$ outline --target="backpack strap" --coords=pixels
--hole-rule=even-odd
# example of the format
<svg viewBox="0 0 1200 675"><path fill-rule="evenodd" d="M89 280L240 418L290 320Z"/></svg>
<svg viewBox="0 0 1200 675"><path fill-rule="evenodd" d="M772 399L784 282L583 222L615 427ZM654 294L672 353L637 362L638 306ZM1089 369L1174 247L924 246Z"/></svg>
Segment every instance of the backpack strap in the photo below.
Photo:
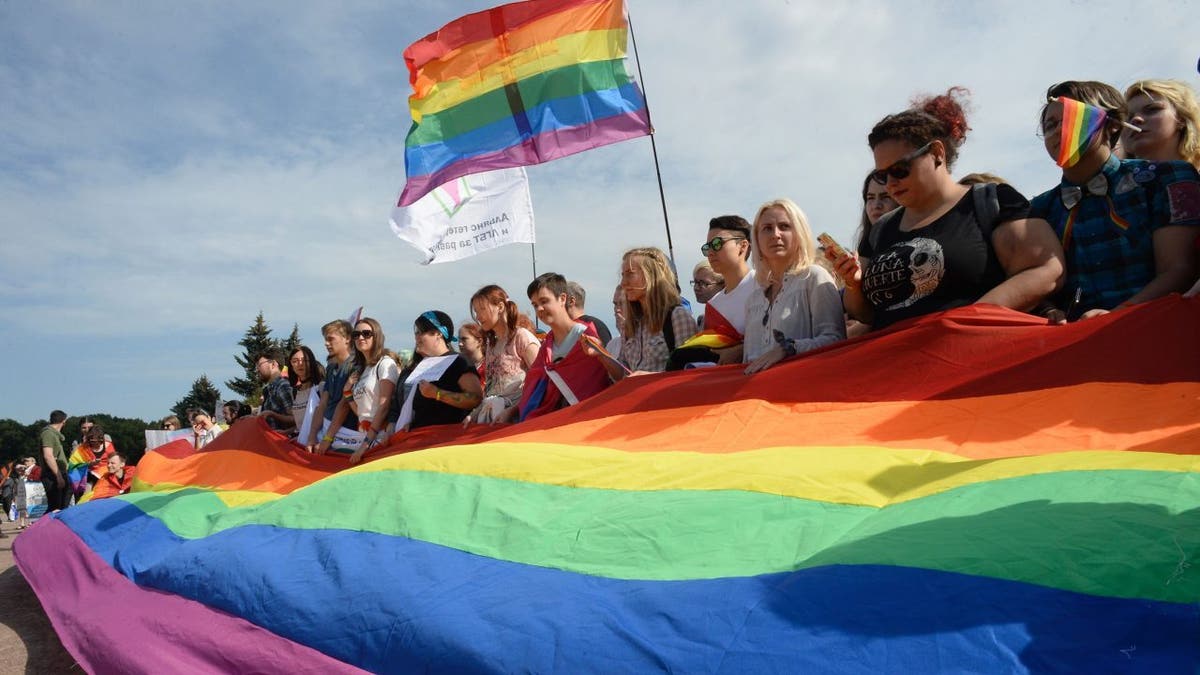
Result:
<svg viewBox="0 0 1200 675"><path fill-rule="evenodd" d="M682 305L677 305L669 310L665 317L662 332L664 336L668 350L672 352L675 348L675 338L672 319L674 311Z"/></svg>
<svg viewBox="0 0 1200 675"><path fill-rule="evenodd" d="M972 186L972 194L976 219L985 241L990 243L996 220L999 214L999 206L996 183L980 183Z"/></svg>

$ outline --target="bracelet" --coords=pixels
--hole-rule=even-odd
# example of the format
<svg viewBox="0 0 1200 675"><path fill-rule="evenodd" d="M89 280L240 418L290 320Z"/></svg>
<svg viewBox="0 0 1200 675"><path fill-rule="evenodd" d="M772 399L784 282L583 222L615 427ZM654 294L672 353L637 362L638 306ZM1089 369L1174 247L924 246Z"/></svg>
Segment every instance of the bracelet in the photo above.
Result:
<svg viewBox="0 0 1200 675"><path fill-rule="evenodd" d="M335 440L333 436L329 435L325 435L322 439L322 441L331 442Z"/></svg>
<svg viewBox="0 0 1200 675"><path fill-rule="evenodd" d="M435 400L439 401L440 403L441 399L441 391L439 387L437 390L436 388Z"/></svg>

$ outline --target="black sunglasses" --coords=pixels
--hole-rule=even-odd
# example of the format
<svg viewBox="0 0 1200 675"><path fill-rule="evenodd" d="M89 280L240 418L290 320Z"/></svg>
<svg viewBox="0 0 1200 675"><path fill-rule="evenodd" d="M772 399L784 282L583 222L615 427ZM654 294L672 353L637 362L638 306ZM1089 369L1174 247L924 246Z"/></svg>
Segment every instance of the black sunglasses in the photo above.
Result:
<svg viewBox="0 0 1200 675"><path fill-rule="evenodd" d="M911 162L929 152L933 142L931 142L906 155L889 166L884 169L877 170L871 174L871 180L880 184L886 184L889 176L898 180L906 179L910 174L911 170Z"/></svg>
<svg viewBox="0 0 1200 675"><path fill-rule="evenodd" d="M373 330L369 329L364 330L356 330L352 331L351 335L354 340L360 337L369 339L373 338L374 334Z"/></svg>
<svg viewBox="0 0 1200 675"><path fill-rule="evenodd" d="M736 241L743 241L748 239L745 237L729 237L727 238L718 236L700 246L702 254L706 255L710 252L717 252L721 250L725 243Z"/></svg>

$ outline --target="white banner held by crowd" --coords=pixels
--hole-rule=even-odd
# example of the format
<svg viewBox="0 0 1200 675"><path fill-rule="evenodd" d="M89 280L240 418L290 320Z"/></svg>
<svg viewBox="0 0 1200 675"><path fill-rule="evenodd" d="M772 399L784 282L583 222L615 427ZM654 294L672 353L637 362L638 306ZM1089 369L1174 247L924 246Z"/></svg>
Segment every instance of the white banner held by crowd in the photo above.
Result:
<svg viewBox="0 0 1200 675"><path fill-rule="evenodd" d="M421 251L426 258L423 264L451 262L511 243L535 243L532 203L525 168L519 167L469 175L440 186L408 207L395 207L390 218L391 228L399 238Z"/></svg>

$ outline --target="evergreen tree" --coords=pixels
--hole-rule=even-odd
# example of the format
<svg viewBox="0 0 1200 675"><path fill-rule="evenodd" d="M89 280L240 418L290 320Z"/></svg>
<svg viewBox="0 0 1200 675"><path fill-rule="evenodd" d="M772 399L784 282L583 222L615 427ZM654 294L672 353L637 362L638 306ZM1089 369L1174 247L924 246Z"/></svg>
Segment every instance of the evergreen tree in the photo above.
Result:
<svg viewBox="0 0 1200 675"><path fill-rule="evenodd" d="M212 415L220 401L220 392L205 375L201 375L193 384L189 392L170 409L181 421L183 425L187 426L187 411L191 408L199 408Z"/></svg>
<svg viewBox="0 0 1200 675"><path fill-rule="evenodd" d="M294 324L292 332L286 340L282 343L281 350L281 358L285 360L284 366L286 364L286 359L297 349L303 345L302 340L300 336L298 324Z"/></svg>
<svg viewBox="0 0 1200 675"><path fill-rule="evenodd" d="M242 396L250 407L258 406L262 398L262 386L257 373L256 362L261 355L279 346L278 341L271 337L271 330L265 321L261 309L255 320L238 344L245 348L243 354L234 358L237 364L244 369L245 377L226 381L225 385L231 390Z"/></svg>

